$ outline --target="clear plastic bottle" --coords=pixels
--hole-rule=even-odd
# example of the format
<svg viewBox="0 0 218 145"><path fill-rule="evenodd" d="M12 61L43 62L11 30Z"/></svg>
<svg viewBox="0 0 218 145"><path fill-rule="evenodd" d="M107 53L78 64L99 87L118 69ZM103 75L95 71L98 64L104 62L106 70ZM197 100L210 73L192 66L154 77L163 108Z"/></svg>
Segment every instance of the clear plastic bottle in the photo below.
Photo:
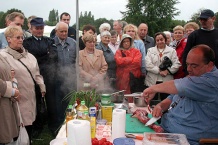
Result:
<svg viewBox="0 0 218 145"><path fill-rule="evenodd" d="M72 105L69 105L66 111L66 123L69 121L73 119L73 114Z"/></svg>
<svg viewBox="0 0 218 145"><path fill-rule="evenodd" d="M66 111L66 137L67 135L67 122L73 119L74 117L73 116L74 114L72 108L73 108L72 105L69 105Z"/></svg>
<svg viewBox="0 0 218 145"><path fill-rule="evenodd" d="M81 101L81 103L79 107L78 105L77 112L77 119L85 120L89 120L88 108L87 107L85 104L85 101Z"/></svg>

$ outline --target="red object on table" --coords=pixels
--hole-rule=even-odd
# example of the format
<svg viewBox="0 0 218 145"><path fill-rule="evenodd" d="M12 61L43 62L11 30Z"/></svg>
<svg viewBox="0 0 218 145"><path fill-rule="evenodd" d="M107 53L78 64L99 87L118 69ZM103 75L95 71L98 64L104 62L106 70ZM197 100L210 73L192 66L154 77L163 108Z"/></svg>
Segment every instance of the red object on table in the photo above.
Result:
<svg viewBox="0 0 218 145"><path fill-rule="evenodd" d="M92 138L92 145L114 145L112 143L106 140L106 138L103 138L99 140L96 138Z"/></svg>

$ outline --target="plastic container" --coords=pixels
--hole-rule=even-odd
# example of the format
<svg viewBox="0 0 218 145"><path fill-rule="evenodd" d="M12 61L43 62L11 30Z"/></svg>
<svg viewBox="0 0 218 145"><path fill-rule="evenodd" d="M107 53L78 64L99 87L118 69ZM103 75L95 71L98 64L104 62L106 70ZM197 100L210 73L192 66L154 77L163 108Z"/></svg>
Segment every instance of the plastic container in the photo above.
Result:
<svg viewBox="0 0 218 145"><path fill-rule="evenodd" d="M107 120L103 119L98 119L97 122L97 124L102 125L106 125L107 124Z"/></svg>
<svg viewBox="0 0 218 145"><path fill-rule="evenodd" d="M111 104L111 95L109 94L102 94L101 98L101 102L104 106L105 105Z"/></svg>
<svg viewBox="0 0 218 145"><path fill-rule="evenodd" d="M116 145L135 145L135 141L133 139L129 138L116 138L115 140L114 138L113 144Z"/></svg>
<svg viewBox="0 0 218 145"><path fill-rule="evenodd" d="M186 135L182 134L165 133L144 133L144 135L143 144L141 145L154 145L159 144L170 145L174 144L172 145L190 145L187 140Z"/></svg>
<svg viewBox="0 0 218 145"><path fill-rule="evenodd" d="M85 102L86 101L81 101L81 103L77 108L77 119L85 120L89 120L88 108L86 107Z"/></svg>

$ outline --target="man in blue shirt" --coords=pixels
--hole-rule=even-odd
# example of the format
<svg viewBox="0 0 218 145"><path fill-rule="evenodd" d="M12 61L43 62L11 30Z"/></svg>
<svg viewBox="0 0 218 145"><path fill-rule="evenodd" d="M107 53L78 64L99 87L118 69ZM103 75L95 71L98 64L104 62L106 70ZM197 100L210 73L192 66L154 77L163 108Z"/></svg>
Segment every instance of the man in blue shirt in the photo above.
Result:
<svg viewBox="0 0 218 145"><path fill-rule="evenodd" d="M187 70L189 74L188 76L182 79L178 79L166 82L156 85L150 87L144 90L143 95L149 102L154 96L158 92L172 94L167 98L155 106L152 115L157 117L162 115L162 119L161 121L161 125L166 132L173 133L178 133L185 134L188 140L191 145L198 145L199 140L202 138L218 138L218 108L217 110L218 102L218 71L214 64L215 60L215 56L214 52L211 48L206 45L197 45L191 49L188 55L186 60ZM167 112L163 116L161 112Z"/></svg>

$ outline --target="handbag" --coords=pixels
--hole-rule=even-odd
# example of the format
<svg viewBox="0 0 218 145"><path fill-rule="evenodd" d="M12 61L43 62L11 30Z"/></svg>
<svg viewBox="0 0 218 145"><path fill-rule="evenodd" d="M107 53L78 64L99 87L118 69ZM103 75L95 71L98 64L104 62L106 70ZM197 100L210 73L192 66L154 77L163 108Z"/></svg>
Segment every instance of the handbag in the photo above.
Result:
<svg viewBox="0 0 218 145"><path fill-rule="evenodd" d="M45 98L46 97L42 96L40 87L36 82L33 77L32 74L26 65L20 60L17 60L22 63L25 68L26 66L27 71L29 72L32 79L34 83L35 87L35 92L37 104L37 110L41 112L39 113L46 114L47 110L47 108Z"/></svg>
<svg viewBox="0 0 218 145"><path fill-rule="evenodd" d="M7 144L5 145L29 145L30 144L29 141L29 137L25 127L24 126L24 125L21 115L19 107L18 102L16 102L18 110L19 117L20 119L20 124L21 122L20 126L19 135L17 140Z"/></svg>

